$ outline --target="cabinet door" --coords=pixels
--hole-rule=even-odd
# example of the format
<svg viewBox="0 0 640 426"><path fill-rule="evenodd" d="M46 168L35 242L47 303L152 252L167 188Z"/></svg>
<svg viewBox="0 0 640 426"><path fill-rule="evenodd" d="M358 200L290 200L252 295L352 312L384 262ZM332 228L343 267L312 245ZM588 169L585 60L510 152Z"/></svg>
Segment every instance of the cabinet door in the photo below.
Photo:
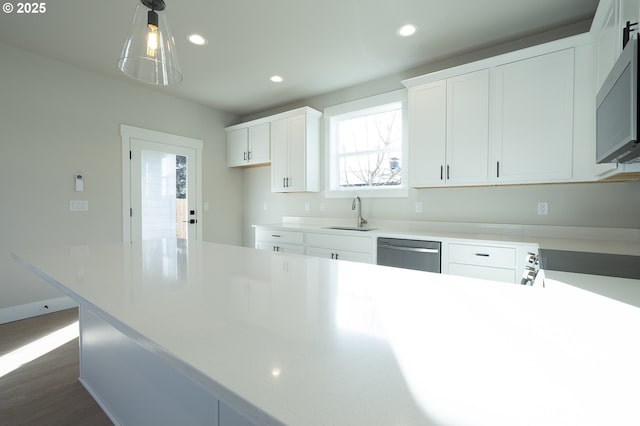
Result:
<svg viewBox="0 0 640 426"><path fill-rule="evenodd" d="M304 254L304 246L298 245L281 244L277 243L268 242L260 241L255 241L255 248L259 250L293 254Z"/></svg>
<svg viewBox="0 0 640 426"><path fill-rule="evenodd" d="M492 174L498 183L523 183L560 181L572 177L573 128L574 58L574 49L568 49L496 67L495 72L494 96L495 114L495 135L493 148L494 160L491 165L496 167Z"/></svg>
<svg viewBox="0 0 640 426"><path fill-rule="evenodd" d="M619 1L612 1L606 16L604 27L599 35L596 43L597 47L597 89L599 90L621 52L621 38L622 26L619 25Z"/></svg>
<svg viewBox="0 0 640 426"><path fill-rule="evenodd" d="M289 172L286 189L288 192L299 191L305 191L306 187L307 154L306 149L306 115L300 115L287 119L288 147L288 168Z"/></svg>
<svg viewBox="0 0 640 426"><path fill-rule="evenodd" d="M622 35L622 29L625 28L627 22L630 22L631 24L638 23L640 19L640 0L621 0L621 18L619 26L619 34ZM638 28L636 25L635 30L631 35L638 32ZM622 49L622 36L620 36L621 43L619 48Z"/></svg>
<svg viewBox="0 0 640 426"><path fill-rule="evenodd" d="M483 70L447 80L447 126L446 149L446 183L459 185L474 184L486 184L488 179L489 123L489 70Z"/></svg>
<svg viewBox="0 0 640 426"><path fill-rule="evenodd" d="M409 175L409 179L411 187L419 187L444 185L445 148L446 138L446 110L447 92L446 81L439 81L410 89L409 94Z"/></svg>
<svg viewBox="0 0 640 426"><path fill-rule="evenodd" d="M272 192L286 192L286 179L288 175L288 123L286 118L271 122L271 164Z"/></svg>
<svg viewBox="0 0 640 426"><path fill-rule="evenodd" d="M373 263L373 257L371 253L352 252L352 251L329 249L331 248L311 247L307 246L304 253L308 256L328 258L329 259L341 260L365 263Z"/></svg>
<svg viewBox="0 0 640 426"><path fill-rule="evenodd" d="M262 124L250 127L248 131L248 150L249 164L262 164L270 162L270 123L264 123Z"/></svg>
<svg viewBox="0 0 640 426"><path fill-rule="evenodd" d="M231 131L227 133L227 147L228 165L229 167L242 166L247 164L248 128L242 128Z"/></svg>

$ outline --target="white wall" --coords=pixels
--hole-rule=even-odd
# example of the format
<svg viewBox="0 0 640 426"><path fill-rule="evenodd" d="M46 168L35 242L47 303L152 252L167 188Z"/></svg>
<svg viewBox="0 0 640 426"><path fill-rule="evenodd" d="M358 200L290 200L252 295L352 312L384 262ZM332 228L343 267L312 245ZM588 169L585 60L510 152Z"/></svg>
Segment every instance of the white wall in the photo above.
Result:
<svg viewBox="0 0 640 426"><path fill-rule="evenodd" d="M204 223L204 240L235 244L242 244L242 203L243 173L226 167L226 138L224 128L234 117L191 102L178 99L138 85L74 67L0 44L0 195L0 310L60 296L58 292L26 270L8 256L11 250L32 246L75 245L106 241L120 241L122 237L121 181L122 177L120 123L204 140L203 161L203 201L208 201L211 209L200 216ZM69 200L89 200L89 212L69 212ZM77 171L85 174L85 192L74 193L74 175Z"/></svg>

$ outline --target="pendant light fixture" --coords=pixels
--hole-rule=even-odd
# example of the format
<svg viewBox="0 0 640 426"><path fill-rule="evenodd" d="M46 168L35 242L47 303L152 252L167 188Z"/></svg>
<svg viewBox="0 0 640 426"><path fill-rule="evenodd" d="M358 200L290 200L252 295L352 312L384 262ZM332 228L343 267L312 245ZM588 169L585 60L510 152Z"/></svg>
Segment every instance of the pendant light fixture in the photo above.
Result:
<svg viewBox="0 0 640 426"><path fill-rule="evenodd" d="M163 0L140 0L137 6L131 28L118 62L118 68L127 75L135 79L156 85L173 85L182 81L182 74L180 70L175 50L175 43L173 38L164 13L157 13L164 11L166 6Z"/></svg>

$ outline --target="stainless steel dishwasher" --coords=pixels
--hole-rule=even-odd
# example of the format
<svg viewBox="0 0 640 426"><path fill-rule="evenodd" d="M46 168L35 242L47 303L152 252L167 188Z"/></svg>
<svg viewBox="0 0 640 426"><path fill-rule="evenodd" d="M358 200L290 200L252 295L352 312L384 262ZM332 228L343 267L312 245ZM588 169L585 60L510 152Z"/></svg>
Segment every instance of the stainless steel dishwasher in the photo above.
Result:
<svg viewBox="0 0 640 426"><path fill-rule="evenodd" d="M379 237L377 240L377 264L381 265L441 273L441 242L437 241L428 241Z"/></svg>

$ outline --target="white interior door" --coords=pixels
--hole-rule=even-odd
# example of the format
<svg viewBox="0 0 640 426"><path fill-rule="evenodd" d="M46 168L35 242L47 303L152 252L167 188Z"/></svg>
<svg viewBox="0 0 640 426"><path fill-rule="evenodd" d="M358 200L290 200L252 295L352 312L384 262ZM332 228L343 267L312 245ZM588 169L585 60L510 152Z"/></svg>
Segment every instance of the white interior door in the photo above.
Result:
<svg viewBox="0 0 640 426"><path fill-rule="evenodd" d="M192 144L190 139L123 126L123 156L128 160L123 175L123 202L125 209L124 240L137 241L155 239L173 239L192 240L201 239L202 222L198 219L201 203L201 144Z"/></svg>

